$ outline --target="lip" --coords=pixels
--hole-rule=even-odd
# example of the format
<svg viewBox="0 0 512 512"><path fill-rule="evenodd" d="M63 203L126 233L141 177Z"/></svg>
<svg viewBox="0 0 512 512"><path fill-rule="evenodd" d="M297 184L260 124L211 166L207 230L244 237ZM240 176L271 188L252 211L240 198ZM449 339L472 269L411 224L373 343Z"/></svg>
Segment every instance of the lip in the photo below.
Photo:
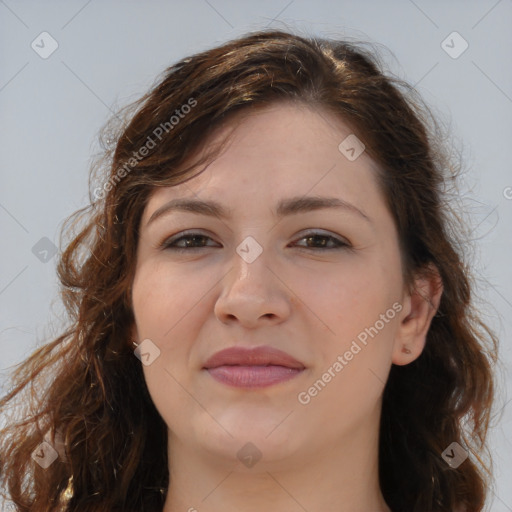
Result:
<svg viewBox="0 0 512 512"><path fill-rule="evenodd" d="M280 366L297 369L304 369L305 366L287 353L275 348L268 346L253 347L255 348L235 347L231 347L220 351L216 353L207 360L204 365L205 370L221 366L231 365L246 366L266 366L271 365Z"/></svg>
<svg viewBox="0 0 512 512"><path fill-rule="evenodd" d="M306 368L303 364L287 353L269 346L260 346L254 348L232 347L216 353L206 361L203 367L215 380L234 387L249 388L265 387L286 381L300 374Z"/></svg>

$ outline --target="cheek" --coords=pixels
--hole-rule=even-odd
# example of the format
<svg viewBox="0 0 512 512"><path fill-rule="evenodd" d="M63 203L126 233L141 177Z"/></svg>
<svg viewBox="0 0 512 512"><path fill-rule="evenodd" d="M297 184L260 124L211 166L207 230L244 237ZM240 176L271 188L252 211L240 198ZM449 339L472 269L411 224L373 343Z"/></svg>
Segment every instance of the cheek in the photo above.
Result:
<svg viewBox="0 0 512 512"><path fill-rule="evenodd" d="M401 272L398 254L390 244L388 251L365 259L355 258L345 265L339 265L329 278L318 279L304 278L296 280L304 286L298 293L307 298L304 306L315 312L321 321L318 325L322 331L321 342L315 343L318 359L310 380L313 394L319 394L311 400L320 408L330 410L325 414L337 414L344 409L354 415L361 411L373 408L381 395L389 372L397 324L397 313L395 309L401 296ZM319 339L312 333L312 340Z"/></svg>
<svg viewBox="0 0 512 512"><path fill-rule="evenodd" d="M172 429L175 428L176 411L182 409L190 398L185 391L189 386L188 380L190 372L189 365L190 341L197 335L194 325L187 320L196 313L197 307L196 289L193 282L186 281L182 273L173 272L171 267L160 262L148 260L137 268L132 293L134 314L138 341L149 339L158 347L158 357L149 365L143 365L144 376L152 401L167 425Z"/></svg>
<svg viewBox="0 0 512 512"><path fill-rule="evenodd" d="M192 286L185 286L183 277L169 272L169 267L157 262L147 262L138 268L134 280L132 296L137 338L139 342L148 338L157 347L156 352L158 356L151 364L142 366L150 393L157 408L172 401L179 393L178 382L182 382L188 370L186 364L190 348L188 341L196 335L193 325L187 322L187 315L194 315L194 291Z"/></svg>
<svg viewBox="0 0 512 512"><path fill-rule="evenodd" d="M326 341L339 345L350 340L367 327L372 325L400 298L401 282L399 261L383 255L371 258L350 257L328 271L321 267L311 268L294 276L288 276L293 282L293 290L298 298L295 304L296 309L302 308L302 316L313 313L319 320L318 324L326 336Z"/></svg>
<svg viewBox="0 0 512 512"><path fill-rule="evenodd" d="M148 379L172 380L173 376L180 382L185 383L194 371L193 364L197 364L196 341L201 338L201 333L205 320L211 313L213 306L211 292L218 278L213 272L198 268L191 272L185 272L176 265L171 265L167 262L148 259L138 267L133 284L133 306L138 340L151 339L160 350L159 359L150 367L146 367Z"/></svg>
<svg viewBox="0 0 512 512"><path fill-rule="evenodd" d="M168 344L168 340L175 327L183 317L193 311L194 307L209 288L207 280L198 277L194 278L161 261L149 260L137 269L133 286L133 305L137 328L140 336L153 337L161 343Z"/></svg>
<svg viewBox="0 0 512 512"><path fill-rule="evenodd" d="M315 301L324 326L321 342L314 345L318 358L307 385L302 389L301 404L309 400L307 407L311 417L317 416L322 417L326 424L332 425L332 435L338 430L356 428L377 408L389 373L398 315L393 307L398 296L389 286L388 278L377 272L370 272L367 267L364 273L356 274L352 272L330 281L329 286L310 295L311 301Z"/></svg>

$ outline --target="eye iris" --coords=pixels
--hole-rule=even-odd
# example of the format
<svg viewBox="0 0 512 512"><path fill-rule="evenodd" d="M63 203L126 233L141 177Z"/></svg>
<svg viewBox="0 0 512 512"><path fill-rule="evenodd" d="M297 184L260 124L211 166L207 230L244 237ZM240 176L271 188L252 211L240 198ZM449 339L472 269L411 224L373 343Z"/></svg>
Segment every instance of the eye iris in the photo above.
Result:
<svg viewBox="0 0 512 512"><path fill-rule="evenodd" d="M321 247L325 247L328 237L319 235L311 235L307 237L308 242L308 246L310 241L312 241L314 246L315 245L317 246L320 245ZM319 243L319 239L322 241Z"/></svg>
<svg viewBox="0 0 512 512"><path fill-rule="evenodd" d="M193 235L184 239L187 247L193 247L197 244L202 245L196 241L200 240L204 241L206 237L203 235Z"/></svg>

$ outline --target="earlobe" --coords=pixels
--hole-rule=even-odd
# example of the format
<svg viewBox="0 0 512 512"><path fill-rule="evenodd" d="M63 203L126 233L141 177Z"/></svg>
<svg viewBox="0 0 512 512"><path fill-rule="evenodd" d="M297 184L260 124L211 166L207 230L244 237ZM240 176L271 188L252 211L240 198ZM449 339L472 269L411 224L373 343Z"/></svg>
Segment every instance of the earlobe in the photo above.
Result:
<svg viewBox="0 0 512 512"><path fill-rule="evenodd" d="M434 316L439 308L443 289L442 280L436 267L431 264L415 277L412 291L406 292L406 305L403 309L403 314L398 327L393 350L392 362L397 365L405 365L410 363L420 356L425 346L428 331Z"/></svg>

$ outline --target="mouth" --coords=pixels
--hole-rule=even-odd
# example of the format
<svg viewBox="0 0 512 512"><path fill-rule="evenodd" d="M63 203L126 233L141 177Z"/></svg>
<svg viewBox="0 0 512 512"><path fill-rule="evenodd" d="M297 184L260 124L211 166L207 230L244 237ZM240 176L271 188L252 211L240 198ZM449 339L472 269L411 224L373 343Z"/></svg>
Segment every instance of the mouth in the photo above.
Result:
<svg viewBox="0 0 512 512"><path fill-rule="evenodd" d="M206 361L203 368L217 381L230 386L242 388L261 388L287 381L299 375L305 370L305 366L290 355L284 352L269 346L262 346L253 348L232 347L218 352Z"/></svg>

